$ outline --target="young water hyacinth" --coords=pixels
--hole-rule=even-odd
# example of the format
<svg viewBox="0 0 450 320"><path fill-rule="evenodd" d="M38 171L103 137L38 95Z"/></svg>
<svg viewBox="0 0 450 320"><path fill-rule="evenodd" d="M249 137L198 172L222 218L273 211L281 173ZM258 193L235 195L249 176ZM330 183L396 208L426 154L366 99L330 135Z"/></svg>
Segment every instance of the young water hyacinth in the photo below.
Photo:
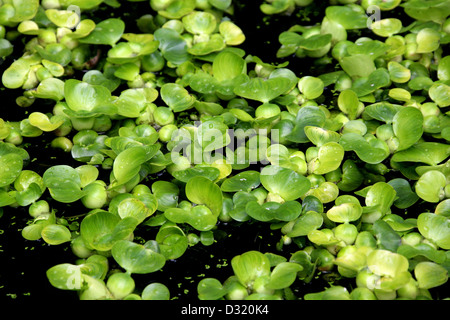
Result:
<svg viewBox="0 0 450 320"><path fill-rule="evenodd" d="M74 264L62 262L48 269L46 276L53 287L74 293L80 300L161 300L195 298L202 300L340 300L444 299L448 277L449 164L450 148L449 87L450 61L445 51L449 38L449 1L351 0L323 2L300 0L266 1L256 5L236 0L175 0L127 1L13 0L0 4L0 51L5 108L0 113L0 214L5 220L11 212L27 211L30 220L21 230L22 238L69 250L78 260ZM179 277L181 264L191 273Z"/></svg>

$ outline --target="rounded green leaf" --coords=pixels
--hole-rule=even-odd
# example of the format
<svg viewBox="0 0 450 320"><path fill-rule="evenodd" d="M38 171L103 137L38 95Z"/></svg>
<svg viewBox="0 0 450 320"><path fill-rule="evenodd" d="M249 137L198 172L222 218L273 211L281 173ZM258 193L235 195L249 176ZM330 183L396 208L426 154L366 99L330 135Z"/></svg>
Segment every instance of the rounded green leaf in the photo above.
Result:
<svg viewBox="0 0 450 320"><path fill-rule="evenodd" d="M169 300L170 298L170 292L168 288L164 284L160 283L151 283L144 288L141 294L142 299L145 300Z"/></svg>
<svg viewBox="0 0 450 320"><path fill-rule="evenodd" d="M56 224L49 224L42 229L41 234L42 237L45 242L51 245L57 245L70 241L72 237L71 234L70 230L65 226Z"/></svg>
<svg viewBox="0 0 450 320"><path fill-rule="evenodd" d="M136 198L129 198L122 200L119 204L117 208L119 216L123 219L127 217L134 217L137 221L141 222L151 215L156 211L157 203L156 197L154 195L150 195L152 202L152 208L148 208L148 201L147 206L143 202Z"/></svg>
<svg viewBox="0 0 450 320"><path fill-rule="evenodd" d="M232 52L226 51L221 51L215 58L212 65L213 69L213 74L214 78L220 82L228 80L231 80L235 78L246 71L246 65L245 60L236 54Z"/></svg>
<svg viewBox="0 0 450 320"><path fill-rule="evenodd" d="M151 273L160 270L165 264L165 259L163 255L141 245L127 240L120 240L115 243L111 249L111 253L116 262L129 273L144 274Z"/></svg>
<svg viewBox="0 0 450 320"><path fill-rule="evenodd" d="M419 288L428 289L440 286L444 284L448 281L448 270L442 266L433 262L425 261L417 263L414 269L414 273L418 283Z"/></svg>
<svg viewBox="0 0 450 320"><path fill-rule="evenodd" d="M156 144L151 146L140 146L132 147L128 148L121 152L119 154L114 160L113 166L113 170L114 176L118 184L123 184L129 181L138 174L141 168L141 165L150 160L156 153L160 149Z"/></svg>
<svg viewBox="0 0 450 320"><path fill-rule="evenodd" d="M319 78L314 77L310 76L305 76L300 79L298 83L298 87L300 91L307 99L312 100L316 99L322 95L324 89L324 85L323 81Z"/></svg>
<svg viewBox="0 0 450 320"><path fill-rule="evenodd" d="M98 45L109 45L112 47L119 41L122 36L125 29L125 23L121 19L115 18L109 18L98 23L95 28L90 34L83 38L79 39L80 42L89 44Z"/></svg>
<svg viewBox="0 0 450 320"><path fill-rule="evenodd" d="M402 24L401 20L394 18L385 18L387 19L383 19L376 21L374 21L371 26L372 31L377 35L383 37L389 37L395 34L399 33L399 32L402 28Z"/></svg>
<svg viewBox="0 0 450 320"><path fill-rule="evenodd" d="M344 203L333 207L328 210L326 214L328 218L332 221L340 223L347 223L358 220L361 217L363 209L362 209L361 205L354 203Z"/></svg>
<svg viewBox="0 0 450 320"><path fill-rule="evenodd" d="M67 203L75 202L84 196L84 193L81 189L81 181L80 176L76 170L69 166L65 165L58 165L50 168L45 171L43 175L43 180L45 185L48 189L53 199L60 202Z"/></svg>
<svg viewBox="0 0 450 320"><path fill-rule="evenodd" d="M431 28L422 28L418 33L416 39L417 47L416 52L419 53L428 53L432 52L436 50L440 47L440 41L441 37L440 33L436 30Z"/></svg>
<svg viewBox="0 0 450 320"><path fill-rule="evenodd" d="M395 136L399 139L399 143L397 151L403 150L408 148L414 144L422 137L423 131L423 117L422 112L418 109L414 107L405 107L400 110L394 117L392 123Z"/></svg>
<svg viewBox="0 0 450 320"><path fill-rule="evenodd" d="M367 77L376 70L376 68L372 58L370 56L363 54L356 54L349 56L343 57L339 62L343 70L352 78Z"/></svg>
<svg viewBox="0 0 450 320"><path fill-rule="evenodd" d="M450 106L450 86L444 83L440 83L436 82L429 88L429 95L432 100L437 103L439 107L443 108L449 106Z"/></svg>
<svg viewBox="0 0 450 320"><path fill-rule="evenodd" d="M435 214L444 216L449 217L450 217L450 199L447 199L442 201L436 206L435 210Z"/></svg>
<svg viewBox="0 0 450 320"><path fill-rule="evenodd" d="M290 80L284 77L279 77L271 78L266 80L259 77L255 77L257 78L252 78L248 81L239 85L234 88L234 92L235 94L244 98L259 101L263 103L267 103L284 93L290 88Z"/></svg>
<svg viewBox="0 0 450 320"><path fill-rule="evenodd" d="M207 231L212 229L216 225L217 221L217 216L214 215L209 208L204 205L197 205L189 210L185 210L180 208L170 208L166 210L164 214L167 219L175 223L186 223L190 225L197 230L202 231Z"/></svg>
<svg viewBox="0 0 450 320"><path fill-rule="evenodd" d="M367 27L367 17L363 11L355 10L349 6L339 5L340 6L327 6L325 13L328 19L337 23L341 25L346 29L359 29Z"/></svg>
<svg viewBox="0 0 450 320"><path fill-rule="evenodd" d="M254 281L258 278L262 277L269 276L271 272L270 269L270 262L266 255L258 251L249 251L234 257L231 262L232 268L240 283L246 287L251 288Z"/></svg>
<svg viewBox="0 0 450 320"><path fill-rule="evenodd" d="M79 290L82 288L84 281L82 270L82 265L74 265L67 263L56 265L47 270L46 275L51 285L58 289L67 290Z"/></svg>
<svg viewBox="0 0 450 320"><path fill-rule="evenodd" d="M220 281L214 278L206 278L201 280L198 284L197 288L198 294L198 298L201 300L217 300L223 297L226 293L226 291L222 285Z"/></svg>
<svg viewBox="0 0 450 320"><path fill-rule="evenodd" d="M167 209L176 207L178 203L179 189L177 185L167 181L155 181L152 185L152 191L155 196L157 200L158 207L157 208L158 210L163 212Z"/></svg>
<svg viewBox="0 0 450 320"><path fill-rule="evenodd" d="M366 195L365 201L366 205L370 207L374 207L376 212L382 216L388 213L396 197L396 191L392 186L387 183L383 182L377 182L371 186Z"/></svg>
<svg viewBox="0 0 450 320"><path fill-rule="evenodd" d="M187 197L190 201L200 205L202 204L208 207L211 211L215 217L218 217L222 209L223 196L222 192L219 186L210 180L206 178L201 176L197 176L190 179L187 183L185 192Z"/></svg>
<svg viewBox="0 0 450 320"><path fill-rule="evenodd" d="M261 182L265 189L274 194L282 197L286 201L296 200L305 194L310 188L311 184L309 180L305 177L290 169L277 166L268 165L261 170L260 178Z"/></svg>
<svg viewBox="0 0 450 320"><path fill-rule="evenodd" d="M357 115L359 114L360 108L360 103L358 97L354 91L350 89L347 89L340 92L338 99L338 106L340 110L348 116L350 120L352 120L356 119Z"/></svg>
<svg viewBox="0 0 450 320"><path fill-rule="evenodd" d="M194 0L173 0L175 1L170 1L167 3L169 4L164 6L164 9L160 10L158 10L158 13L162 16L168 19L179 19L188 14L194 10L196 5L196 1Z"/></svg>
<svg viewBox="0 0 450 320"><path fill-rule="evenodd" d="M104 110L107 111L108 105L110 104L111 92L106 87L99 85L92 85L88 83L74 79L70 79L64 82L64 95L69 109L82 115L83 113L100 112Z"/></svg>
<svg viewBox="0 0 450 320"><path fill-rule="evenodd" d="M335 142L327 142L319 148L318 155L316 159L315 159L310 167L313 173L321 175L335 170L339 168L344 157L344 149L339 143Z"/></svg>
<svg viewBox="0 0 450 320"><path fill-rule="evenodd" d="M24 58L20 58L13 62L12 62L10 66L3 72L2 77L2 82L5 87L9 89L16 89L21 87L25 82L27 77L30 70L30 64Z"/></svg>
<svg viewBox="0 0 450 320"><path fill-rule="evenodd" d="M259 221L268 222L273 220L286 221L290 221L296 219L301 213L302 208L299 202L295 201L288 201L281 204L277 202L273 202L269 201L261 205L256 201L252 201L247 203L245 209L248 215L254 219Z"/></svg>
<svg viewBox="0 0 450 320"><path fill-rule="evenodd" d="M217 25L216 19L214 15L208 12L194 11L187 15L182 18L183 25L187 31L193 34L200 35L204 34L208 35L212 34L215 30Z"/></svg>
<svg viewBox="0 0 450 320"><path fill-rule="evenodd" d="M393 82L400 83L404 83L411 79L411 71L407 68L401 64L395 61L390 61L388 64L388 68L390 77Z"/></svg>
<svg viewBox="0 0 450 320"><path fill-rule="evenodd" d="M400 178L395 178L388 182L395 190L398 198L394 202L395 206L401 209L405 209L411 206L416 203L419 198L417 194L412 191L410 183L406 179Z"/></svg>
<svg viewBox="0 0 450 320"><path fill-rule="evenodd" d="M417 225L420 233L426 238L432 241L441 248L445 250L449 250L450 246L450 221L447 217L427 212L428 213L421 213L417 220Z"/></svg>
<svg viewBox="0 0 450 320"><path fill-rule="evenodd" d="M426 172L420 177L415 186L415 190L418 196L424 200L433 203L437 203L442 200L445 195L444 188L447 183L446 176L442 172L435 170L431 170Z"/></svg>
<svg viewBox="0 0 450 320"><path fill-rule="evenodd" d="M189 56L187 52L188 47L186 41L180 35L177 31L167 28L160 28L154 32L155 40L159 41L159 48L164 58L169 62L174 65L179 65L189 60Z"/></svg>
<svg viewBox="0 0 450 320"><path fill-rule="evenodd" d="M225 41L226 44L230 46L236 46L242 44L245 40L245 35L240 27L239 27L234 23L231 21L225 20L220 23L219 27L219 31L221 35Z"/></svg>
<svg viewBox="0 0 450 320"><path fill-rule="evenodd" d="M292 285L297 278L297 273L303 270L303 267L299 264L292 262L282 262L277 264L273 270L270 276L270 280L267 287L273 289L281 289L286 288Z"/></svg>
<svg viewBox="0 0 450 320"><path fill-rule="evenodd" d="M50 118L45 114L38 112L34 112L29 115L29 118L30 124L42 130L47 132L55 130L62 125L65 121L65 117L56 115Z"/></svg>
<svg viewBox="0 0 450 320"><path fill-rule="evenodd" d="M51 22L55 24L56 26L65 28L72 29L76 27L80 21L80 17L79 16L76 12L72 11L63 10L51 9L47 9L46 11L45 9L45 14Z"/></svg>
<svg viewBox="0 0 450 320"><path fill-rule="evenodd" d="M407 258L402 255L392 252L385 250L377 249L370 252L367 257L367 263L369 270L375 274L382 276L386 276L394 278L401 273L408 271L409 264Z"/></svg>
<svg viewBox="0 0 450 320"><path fill-rule="evenodd" d="M23 161L22 157L18 154L14 153L7 153L9 154L0 155L0 187L4 187L9 185L14 182L19 175L22 170L23 166Z"/></svg>
<svg viewBox="0 0 450 320"><path fill-rule="evenodd" d="M184 87L179 84L173 83L167 83L162 86L160 91L161 97L168 107L175 112L180 112L191 108L195 101L195 97L190 94Z"/></svg>
<svg viewBox="0 0 450 320"><path fill-rule="evenodd" d="M346 152L351 150L355 152L361 160L368 163L375 164L379 163L386 159L390 154L389 148L385 142L378 139L372 136L368 135L364 137L359 134L350 132L342 135L339 142L343 147Z"/></svg>
<svg viewBox="0 0 450 320"><path fill-rule="evenodd" d="M260 185L260 173L256 171L244 171L224 180L221 185L221 190L225 192L229 192L246 191L248 192L256 188Z"/></svg>
<svg viewBox="0 0 450 320"><path fill-rule="evenodd" d="M295 238L293 237L307 236L311 231L316 230L322 226L323 222L323 217L320 213L313 211L307 211L299 216L297 219L288 223L280 230L289 237Z"/></svg>
<svg viewBox="0 0 450 320"><path fill-rule="evenodd" d="M443 81L448 80L450 80L450 56L444 56L439 62L437 73L438 79Z"/></svg>

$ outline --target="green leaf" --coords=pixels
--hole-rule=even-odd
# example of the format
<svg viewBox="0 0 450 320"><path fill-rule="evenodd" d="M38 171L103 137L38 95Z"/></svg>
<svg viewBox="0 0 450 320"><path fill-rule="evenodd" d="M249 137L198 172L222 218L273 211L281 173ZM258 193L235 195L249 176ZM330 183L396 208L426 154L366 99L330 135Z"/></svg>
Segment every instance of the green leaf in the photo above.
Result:
<svg viewBox="0 0 450 320"><path fill-rule="evenodd" d="M310 188L311 184L309 180L305 177L290 169L277 166L268 165L261 170L260 180L265 189L274 194L282 197L286 201L296 200L305 194Z"/></svg>
<svg viewBox="0 0 450 320"><path fill-rule="evenodd" d="M435 82L429 89L429 95L432 100L438 104L438 106L442 108L450 106L450 86L444 83L439 83Z"/></svg>
<svg viewBox="0 0 450 320"><path fill-rule="evenodd" d="M66 165L59 165L48 168L43 175L43 180L45 185L48 189L53 199L60 202L67 203L71 203L76 201L80 199L84 196L84 192L81 189L81 180L79 175L77 171L71 167Z"/></svg>
<svg viewBox="0 0 450 320"><path fill-rule="evenodd" d="M298 87L301 93L303 93L306 98L310 100L312 100L316 99L322 95L324 89L324 85L321 79L319 78L314 77L310 76L301 77L298 83Z"/></svg>
<svg viewBox="0 0 450 320"><path fill-rule="evenodd" d="M187 51L188 47L186 41L180 36L178 32L172 29L166 28L158 28L154 34L155 40L159 41L159 48L163 56L167 61L176 66L188 61L189 55Z"/></svg>
<svg viewBox="0 0 450 320"><path fill-rule="evenodd" d="M22 157L18 154L14 153L7 153L9 154L0 155L0 187L4 187L9 185L14 182L19 175L22 170L23 166L23 161Z"/></svg>
<svg viewBox="0 0 450 320"><path fill-rule="evenodd" d="M338 99L338 108L348 116L350 120L353 120L357 118L360 103L358 97L354 91L350 89L347 89L340 92Z"/></svg>
<svg viewBox="0 0 450 320"><path fill-rule="evenodd" d="M128 273L145 274L154 272L160 270L165 264L166 260L163 255L141 245L128 240L120 240L115 243L111 249L111 253L113 257L121 267L125 269Z"/></svg>
<svg viewBox="0 0 450 320"><path fill-rule="evenodd" d="M207 231L211 229L216 226L217 220L217 216L213 214L207 206L203 205L197 205L189 210L185 210L180 208L170 208L166 210L164 214L167 219L173 222L178 224L185 223L189 224L197 230L202 231Z"/></svg>
<svg viewBox="0 0 450 320"><path fill-rule="evenodd" d="M291 262L282 262L275 266L270 276L270 280L267 287L273 289L281 289L289 287L293 284L297 277L297 273L303 270L303 267L299 264Z"/></svg>
<svg viewBox="0 0 450 320"><path fill-rule="evenodd" d="M199 300L218 300L223 297L226 293L226 291L220 282L220 281L214 278L204 278L199 282L197 287L198 295Z"/></svg>
<svg viewBox="0 0 450 320"><path fill-rule="evenodd" d="M425 289L429 289L440 286L444 284L448 281L448 270L442 266L433 262L424 261L418 263L414 269L414 273L418 283L419 288Z"/></svg>
<svg viewBox="0 0 450 320"><path fill-rule="evenodd" d="M244 171L224 180L221 185L221 190L225 192L229 192L246 191L248 192L256 188L260 185L260 173L256 171Z"/></svg>
<svg viewBox="0 0 450 320"><path fill-rule="evenodd" d="M418 142L407 149L395 153L392 157L392 161L399 162L418 162L425 163L432 166L436 165L440 163L447 158L450 154L450 147L446 144L435 142Z"/></svg>
<svg viewBox="0 0 450 320"><path fill-rule="evenodd" d="M142 146L130 147L119 153L113 164L113 171L117 184L124 184L130 180L138 174L143 164L148 161L156 154L159 149L159 145L153 145L151 146Z"/></svg>
<svg viewBox="0 0 450 320"><path fill-rule="evenodd" d="M309 164L311 169L314 174L325 174L329 172L333 171L339 168L344 157L344 149L341 145L336 142L327 142L319 148L318 155L313 164Z"/></svg>
<svg viewBox="0 0 450 320"><path fill-rule="evenodd" d="M41 233L43 240L47 243L51 245L57 245L70 241L72 237L70 230L65 226L56 224L49 224L42 229Z"/></svg>
<svg viewBox="0 0 450 320"><path fill-rule="evenodd" d="M395 190L398 198L394 201L394 205L398 208L403 209L410 207L415 203L416 203L419 198L417 194L411 190L411 186L407 180L402 178L395 178L388 182Z"/></svg>
<svg viewBox="0 0 450 320"><path fill-rule="evenodd" d="M170 292L168 288L164 284L160 283L152 283L148 285L143 289L141 296L143 300L169 300L170 298Z"/></svg>
<svg viewBox="0 0 450 320"><path fill-rule="evenodd" d="M307 236L311 231L316 230L322 226L323 222L323 215L314 211L307 211L302 214L296 219L288 223L281 229L283 233L292 238L297 237L303 236Z"/></svg>
<svg viewBox="0 0 450 320"><path fill-rule="evenodd" d="M240 283L246 287L251 288L254 281L258 278L270 275L270 263L269 259L265 255L258 251L249 251L237 256L232 259L231 263L234 273L237 277Z"/></svg>
<svg viewBox="0 0 450 320"><path fill-rule="evenodd" d="M407 149L417 142L422 136L423 132L423 121L424 119L421 111L414 107L405 107L398 112L394 117L392 123L395 136L399 139L399 145L396 151L399 151Z"/></svg>
<svg viewBox="0 0 450 320"><path fill-rule="evenodd" d="M350 133L344 133L341 137L339 142L343 147L345 151L354 151L362 161L367 162L367 163L376 164L381 162L387 158L390 154L389 148L385 142L378 139L370 135L367 135L364 137L356 133Z"/></svg>
<svg viewBox="0 0 450 320"><path fill-rule="evenodd" d="M160 91L161 97L168 107L175 112L180 112L191 108L196 100L194 96L193 96L183 87L179 84L173 83L167 83L162 86Z"/></svg>
<svg viewBox="0 0 450 320"><path fill-rule="evenodd" d="M182 18L182 21L185 28L189 33L194 34L200 35L204 34L208 35L212 34L215 30L217 26L216 19L214 15L208 12L197 11L193 11L187 15Z"/></svg>
<svg viewBox="0 0 450 320"><path fill-rule="evenodd" d="M366 77L370 76L370 74L376 70L375 64L370 56L362 54L356 54L349 56L343 57L339 62L342 68L350 77L355 78Z"/></svg>
<svg viewBox="0 0 450 320"><path fill-rule="evenodd" d="M65 290L81 290L83 285L84 281L82 270L83 265L74 265L67 263L62 263L54 266L47 270L46 275L51 285L58 289Z"/></svg>
<svg viewBox="0 0 450 320"><path fill-rule="evenodd" d="M97 45L109 45L112 47L119 41L122 36L125 29L125 23L121 19L115 18L109 18L98 23L93 31L86 37L82 38L78 40L82 43Z"/></svg>
<svg viewBox="0 0 450 320"><path fill-rule="evenodd" d="M138 223L135 218L127 218L121 219L118 215L102 210L94 211L87 215L82 221L80 227L80 233L88 247L100 251L107 251L111 249L115 242L128 238L132 234Z"/></svg>
<svg viewBox="0 0 450 320"><path fill-rule="evenodd" d="M347 223L358 220L362 214L362 208L359 204L353 203L342 203L342 204L334 206L328 210L326 214L329 219L334 222L343 223Z"/></svg>
<svg viewBox="0 0 450 320"><path fill-rule="evenodd" d="M158 210L163 212L169 208L174 208L178 205L179 189L176 184L166 181L155 181L152 185L152 191L156 198L158 206L157 207Z"/></svg>
<svg viewBox="0 0 450 320"><path fill-rule="evenodd" d="M187 197L190 201L200 205L202 204L208 207L211 211L215 217L218 217L222 209L223 196L220 187L216 184L210 180L206 178L201 176L191 178L187 183L185 192Z"/></svg>
<svg viewBox="0 0 450 320"><path fill-rule="evenodd" d="M248 215L254 219L260 221L264 222L275 221L290 221L296 219L301 213L302 208L299 202L295 201L287 201L281 204L276 202L266 202L261 205L256 201L252 201L247 203L245 209Z"/></svg>
<svg viewBox="0 0 450 320"><path fill-rule="evenodd" d="M246 65L245 60L236 54L232 52L226 51L221 51L215 58L212 65L213 69L213 75L215 79L220 82L228 80L231 80L235 78L246 71Z"/></svg>
<svg viewBox="0 0 450 320"><path fill-rule="evenodd" d="M388 223L382 220L377 220L373 225L374 234L378 240L380 248L388 250L393 252L397 252L397 250L401 244L401 237L390 227Z"/></svg>
<svg viewBox="0 0 450 320"><path fill-rule="evenodd" d="M441 172L436 170L430 170L421 175L415 186L415 190L417 195L425 201L433 203L437 203L442 200L445 195L444 188L447 184L447 180L445 175Z"/></svg>
<svg viewBox="0 0 450 320"><path fill-rule="evenodd" d="M417 225L420 233L426 238L430 240L434 243L441 248L445 250L449 250L450 246L450 220L446 217L441 215L437 215L432 213L427 212L420 214L417 221Z"/></svg>
<svg viewBox="0 0 450 320"><path fill-rule="evenodd" d="M354 10L348 6L328 6L325 11L326 17L332 21L336 22L341 25L346 29L359 29L367 27L367 17L363 12Z"/></svg>
<svg viewBox="0 0 450 320"><path fill-rule="evenodd" d="M67 105L70 110L81 116L86 115L90 116L96 113L110 113L115 112L115 108L112 107L111 102L111 92L106 87L99 85L92 85L88 83L74 79L65 80L64 89L64 94Z"/></svg>
<svg viewBox="0 0 450 320"><path fill-rule="evenodd" d="M196 166L196 167L184 169L185 170L180 170L172 172L172 175L178 180L186 183L192 178L197 176L201 176L206 178L212 181L216 180L219 177L220 171L218 168L206 166Z"/></svg>
<svg viewBox="0 0 450 320"><path fill-rule="evenodd" d="M271 78L266 80L258 77L252 78L248 81L235 87L234 92L235 94L244 98L259 101L263 103L267 103L284 93L290 88L290 82L287 78L281 77Z"/></svg>
<svg viewBox="0 0 450 320"><path fill-rule="evenodd" d="M291 132L287 136L287 140L297 143L305 143L310 142L305 132L305 127L310 126L322 127L325 124L326 116L323 110L316 106L303 106L297 113L295 121L295 125Z"/></svg>

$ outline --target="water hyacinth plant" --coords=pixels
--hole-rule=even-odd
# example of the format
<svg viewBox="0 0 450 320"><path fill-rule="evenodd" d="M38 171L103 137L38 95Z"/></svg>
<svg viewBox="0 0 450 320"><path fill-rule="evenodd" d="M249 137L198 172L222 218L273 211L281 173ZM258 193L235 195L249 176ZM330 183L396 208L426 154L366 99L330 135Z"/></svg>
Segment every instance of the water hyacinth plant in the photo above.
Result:
<svg viewBox="0 0 450 320"><path fill-rule="evenodd" d="M450 3L444 0L358 1L266 0L255 4L236 0L84 0L5 0L0 3L1 104L0 109L0 223L6 235L18 234L26 246L43 245L38 251L61 250L41 274L52 294L67 293L67 299L94 300L373 300L441 300L449 297L448 278L450 267L450 59L446 54L450 40ZM25 295L0 283L1 295L35 298L35 292ZM24 250L18 244L1 255ZM11 241L0 234L1 243Z"/></svg>

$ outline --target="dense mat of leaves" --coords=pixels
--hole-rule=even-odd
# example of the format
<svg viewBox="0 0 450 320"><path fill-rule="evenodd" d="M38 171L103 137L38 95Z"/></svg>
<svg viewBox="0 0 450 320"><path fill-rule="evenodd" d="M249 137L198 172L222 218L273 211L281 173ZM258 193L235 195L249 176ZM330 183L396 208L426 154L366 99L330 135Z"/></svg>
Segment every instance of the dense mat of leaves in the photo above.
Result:
<svg viewBox="0 0 450 320"><path fill-rule="evenodd" d="M0 212L5 215L19 213L27 215L20 231L25 240L69 249L72 259L63 258L43 274L54 290L71 291L76 299L164 300L188 297L174 292L169 282L175 276L193 279L197 299L338 300L446 299L450 262L450 58L445 54L450 40L450 2L442 0L351 1L273 0L253 4L228 0L4 0L0 2L0 55L2 59L2 94L6 98L0 109ZM213 253L225 263L194 274L184 274L189 261L203 259ZM247 33L246 19L277 24L270 35ZM255 12L253 18L241 16L250 5ZM243 240L247 233L257 241Z"/></svg>

